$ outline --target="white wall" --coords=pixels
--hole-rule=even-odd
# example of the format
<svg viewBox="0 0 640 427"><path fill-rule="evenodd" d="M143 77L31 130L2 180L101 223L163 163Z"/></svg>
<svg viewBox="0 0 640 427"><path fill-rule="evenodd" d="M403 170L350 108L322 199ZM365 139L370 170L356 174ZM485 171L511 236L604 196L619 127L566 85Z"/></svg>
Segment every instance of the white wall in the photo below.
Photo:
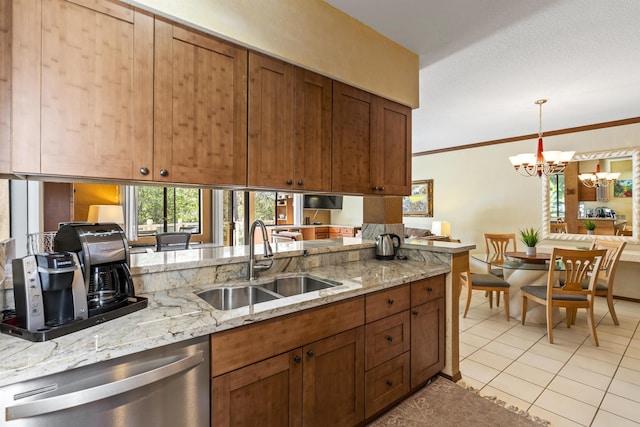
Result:
<svg viewBox="0 0 640 427"><path fill-rule="evenodd" d="M419 222L418 226L430 228L431 220L448 220L451 224L452 236L466 242L475 242L479 252L484 251L483 232L515 232L524 227L542 227L541 205L542 201L541 179L530 177L523 177L514 171L508 159L510 155L535 151L537 142L533 140L517 142L500 144L423 156L413 158L413 180L434 179L434 218L427 219L405 218L405 224L410 225ZM640 146L640 124L635 124L544 138L545 149L582 152L588 152Z"/></svg>
<svg viewBox="0 0 640 427"><path fill-rule="evenodd" d="M340 210L335 210L331 211L331 224L342 225L361 226L363 221L363 196L343 196L343 208Z"/></svg>

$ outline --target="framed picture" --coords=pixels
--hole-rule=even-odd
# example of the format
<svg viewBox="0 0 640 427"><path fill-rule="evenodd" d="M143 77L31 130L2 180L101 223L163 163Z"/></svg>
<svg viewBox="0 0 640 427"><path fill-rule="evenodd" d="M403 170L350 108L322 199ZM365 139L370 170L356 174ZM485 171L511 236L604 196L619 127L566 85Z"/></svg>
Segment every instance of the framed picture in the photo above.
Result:
<svg viewBox="0 0 640 427"><path fill-rule="evenodd" d="M433 217L433 180L412 181L411 194L403 197L403 216L416 216Z"/></svg>
<svg viewBox="0 0 640 427"><path fill-rule="evenodd" d="M629 179L624 179L622 180L615 180L614 185L614 197L621 197L619 198L628 197L632 197L632 188L633 180Z"/></svg>

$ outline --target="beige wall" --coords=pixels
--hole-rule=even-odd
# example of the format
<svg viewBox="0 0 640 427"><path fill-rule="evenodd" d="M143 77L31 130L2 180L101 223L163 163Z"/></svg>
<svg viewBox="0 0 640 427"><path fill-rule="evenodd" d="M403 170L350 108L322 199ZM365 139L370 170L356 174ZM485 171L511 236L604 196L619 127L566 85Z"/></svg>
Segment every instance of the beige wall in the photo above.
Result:
<svg viewBox="0 0 640 427"><path fill-rule="evenodd" d="M542 192L540 178L523 177L514 171L508 159L510 155L536 151L536 141L528 140L417 157L413 159L413 180L434 179L434 218L405 218L404 224L430 228L432 220L446 220L451 223L452 235L464 242L475 242L484 252L483 232L515 232L524 227L542 227ZM584 152L599 151L640 146L640 124L635 124L544 138L545 149Z"/></svg>
<svg viewBox="0 0 640 427"><path fill-rule="evenodd" d="M417 55L383 36L321 0L155 0L123 0L140 7L175 19L251 48L263 52L412 107L418 107L419 67Z"/></svg>

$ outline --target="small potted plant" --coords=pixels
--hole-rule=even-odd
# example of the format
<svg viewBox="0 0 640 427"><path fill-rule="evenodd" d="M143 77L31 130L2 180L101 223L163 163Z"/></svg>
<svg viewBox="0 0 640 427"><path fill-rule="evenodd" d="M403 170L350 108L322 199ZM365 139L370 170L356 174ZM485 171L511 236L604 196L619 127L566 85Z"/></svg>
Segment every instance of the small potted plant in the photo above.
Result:
<svg viewBox="0 0 640 427"><path fill-rule="evenodd" d="M594 221L590 220L585 220L584 223L585 228L587 229L587 233L588 235L592 235L595 234L596 223Z"/></svg>
<svg viewBox="0 0 640 427"><path fill-rule="evenodd" d="M536 246L540 240L539 230L532 228L526 228L520 231L520 238L521 242L525 244L526 248L526 256L536 256Z"/></svg>

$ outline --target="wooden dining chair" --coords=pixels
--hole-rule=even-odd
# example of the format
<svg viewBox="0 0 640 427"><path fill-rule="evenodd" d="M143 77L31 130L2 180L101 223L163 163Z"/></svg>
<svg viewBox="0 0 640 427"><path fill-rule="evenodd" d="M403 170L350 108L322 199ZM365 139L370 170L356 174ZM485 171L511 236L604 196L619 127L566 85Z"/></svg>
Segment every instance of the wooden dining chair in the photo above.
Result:
<svg viewBox="0 0 640 427"><path fill-rule="evenodd" d="M187 232L169 232L165 233L161 233L156 235L156 249L158 252L163 251L181 250L188 249L191 233Z"/></svg>
<svg viewBox="0 0 640 427"><path fill-rule="evenodd" d="M546 320L549 343L553 343L553 307L564 307L567 311L566 322L568 329L575 319L575 315L569 314L580 308L585 308L587 312L587 320L593 343L599 346L596 330L593 310L595 294L595 287L601 264L605 258L607 253L606 249L594 250L567 249L553 248L546 286L525 286L521 287L522 301L522 310L521 321L524 326L526 319L528 299L546 306ZM555 260L564 263L564 280L556 287ZM585 279L588 279L588 289L583 289L582 284Z"/></svg>
<svg viewBox="0 0 640 427"><path fill-rule="evenodd" d="M609 241L594 239L591 246L590 250L601 249L605 249L607 253L602 263L597 279L595 291L596 296L606 297L609 311L615 325L620 325L614 308L613 297L613 288L616 269L622 253L627 242ZM583 284L583 288L588 288L588 283L586 280Z"/></svg>
<svg viewBox="0 0 640 427"><path fill-rule="evenodd" d="M516 250L516 237L515 233L484 233L485 247L486 248L487 260L491 260L487 264L487 273L492 274L503 279L504 275L503 269L494 267L492 266L492 262L499 263L503 262L505 258L505 253L509 251L511 245L511 250L515 252ZM500 293L496 293L496 305L499 306L500 302ZM486 295L492 299L494 294L490 291L487 291Z"/></svg>
<svg viewBox="0 0 640 427"><path fill-rule="evenodd" d="M568 233L568 224L565 222L550 222L550 232L553 233L559 233L564 234Z"/></svg>
<svg viewBox="0 0 640 427"><path fill-rule="evenodd" d="M468 291L465 309L463 314L463 318L466 318L470 305L473 290L496 292L498 294L503 291L504 295L504 307L507 320L510 321L509 294L510 284L503 279L490 274L469 273L471 271L464 271L460 273L460 289L464 286L466 286ZM489 301L490 308L492 308L492 298Z"/></svg>

